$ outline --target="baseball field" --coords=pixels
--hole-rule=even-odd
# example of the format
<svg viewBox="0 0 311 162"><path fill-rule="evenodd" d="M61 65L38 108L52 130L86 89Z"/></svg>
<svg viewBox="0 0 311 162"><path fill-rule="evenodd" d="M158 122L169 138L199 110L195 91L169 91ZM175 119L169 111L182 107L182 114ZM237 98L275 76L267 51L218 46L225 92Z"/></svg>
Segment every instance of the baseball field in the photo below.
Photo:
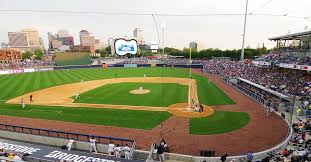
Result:
<svg viewBox="0 0 311 162"><path fill-rule="evenodd" d="M156 77L166 77L185 78L189 77L189 72L187 69L169 68L121 68L105 69L100 68L96 69L81 69L28 73L21 74L0 76L0 88L2 93L0 94L1 104L0 110L1 115L6 115L24 117L45 119L101 125L143 129L152 129L169 118L172 114L166 111L156 111L124 109L102 108L93 108L58 106L51 103L50 106L45 104L40 105L35 105L27 104L28 98L25 97L26 103L26 109L22 109L20 104L18 96L55 86L73 83L86 82L93 80L113 79L122 78L141 77L145 75L147 78ZM122 105L164 107L177 103L188 103L188 86L175 83L143 83L138 81L131 83L126 82L122 83L108 84L90 90L80 94L80 98L73 101L76 103L90 103L99 104ZM190 133L197 134L214 134L232 131L240 128L246 125L249 120L249 116L243 112L237 112L215 111L213 115L201 118L192 118L190 121ZM231 104L235 103L223 91L218 88L205 77L194 74L193 77L197 83L198 98L201 104L213 106ZM150 93L140 95L128 93L130 90L137 89L140 87L150 90ZM48 93L38 96L34 92L34 101L38 100L44 95L50 99L48 100L53 100ZM16 97L17 100L15 104L9 104L5 102ZM61 90L56 93L63 93ZM79 88L75 89L78 93Z"/></svg>
<svg viewBox="0 0 311 162"><path fill-rule="evenodd" d="M193 70L192 80L189 76L189 69L183 68L160 68L152 67L150 68L96 68L63 70L5 75L0 75L0 123L72 132L87 133L106 136L135 139L138 143L138 148L148 150L151 144L163 137L169 141L171 151L177 153L198 155L199 151L205 149L215 150L217 155L228 153L233 156L243 154L249 150L258 151L272 147L279 143L286 135L288 130L285 122L277 116L267 117L265 109L259 104L235 89L216 76L204 74L197 70ZM202 104L205 110L200 113L188 108L188 104L192 102ZM27 107L23 110L21 102L23 98ZM29 101L29 96L33 94L33 102ZM226 145L231 145L236 147L222 147Z"/></svg>

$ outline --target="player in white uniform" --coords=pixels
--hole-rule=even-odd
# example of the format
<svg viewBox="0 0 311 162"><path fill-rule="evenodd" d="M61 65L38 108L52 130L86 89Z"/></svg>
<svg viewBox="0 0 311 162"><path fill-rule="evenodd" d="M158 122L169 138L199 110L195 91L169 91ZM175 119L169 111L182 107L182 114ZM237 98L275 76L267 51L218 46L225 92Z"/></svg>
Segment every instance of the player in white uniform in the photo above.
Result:
<svg viewBox="0 0 311 162"><path fill-rule="evenodd" d="M72 139L70 139L67 145L68 152L69 151L70 151L74 142L76 141Z"/></svg>
<svg viewBox="0 0 311 162"><path fill-rule="evenodd" d="M75 97L75 100L79 98L80 98L80 93L78 92Z"/></svg>
<svg viewBox="0 0 311 162"><path fill-rule="evenodd" d="M126 146L122 148L122 152L123 150L125 154L125 159L130 159L130 147L129 149L128 144L126 144Z"/></svg>
<svg viewBox="0 0 311 162"><path fill-rule="evenodd" d="M108 146L108 153L110 156L114 155L114 151L115 145L112 141Z"/></svg>
<svg viewBox="0 0 311 162"><path fill-rule="evenodd" d="M121 149L118 144L117 144L115 148L113 149L115 154L116 159L117 158L120 158L120 155Z"/></svg>
<svg viewBox="0 0 311 162"><path fill-rule="evenodd" d="M89 140L90 142L90 152L92 152L94 150L95 153L97 153L96 142L96 138L95 140L92 136Z"/></svg>
<svg viewBox="0 0 311 162"><path fill-rule="evenodd" d="M24 109L26 105L24 98L22 98L21 101L22 108Z"/></svg>

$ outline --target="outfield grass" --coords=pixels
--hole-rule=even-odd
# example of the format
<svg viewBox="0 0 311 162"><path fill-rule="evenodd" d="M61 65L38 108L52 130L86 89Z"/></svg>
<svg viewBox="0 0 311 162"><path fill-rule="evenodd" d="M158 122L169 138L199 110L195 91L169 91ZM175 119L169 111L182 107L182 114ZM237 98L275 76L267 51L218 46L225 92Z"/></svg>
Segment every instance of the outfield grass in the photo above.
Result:
<svg viewBox="0 0 311 162"><path fill-rule="evenodd" d="M60 107L48 106L43 106L27 105L25 109L21 109L21 105L14 105L8 104L6 105L1 105L0 115L5 115L21 117L25 117L42 119L55 120L80 123L99 125L103 125L121 127L142 129L149 130L155 127L167 119L172 115L167 112L149 111L133 110L119 109L115 109L83 108Z"/></svg>
<svg viewBox="0 0 311 162"><path fill-rule="evenodd" d="M189 129L191 134L199 134L203 135L210 134L217 134L229 132L240 129L241 128L245 126L249 123L250 118L248 114L244 112L233 112L216 110L214 114L212 116L201 118L191 118L190 121L190 127Z"/></svg>
<svg viewBox="0 0 311 162"><path fill-rule="evenodd" d="M178 103L188 102L188 86L172 83L167 83L163 84L159 83L116 83L114 84L110 84L103 86L97 88L81 94L79 99L75 100L75 102L80 103L90 103L103 104L124 105L148 106L166 107L173 104ZM132 90L139 89L139 87L143 87L145 89L150 90L150 92L146 94L140 94L140 95L128 93Z"/></svg>

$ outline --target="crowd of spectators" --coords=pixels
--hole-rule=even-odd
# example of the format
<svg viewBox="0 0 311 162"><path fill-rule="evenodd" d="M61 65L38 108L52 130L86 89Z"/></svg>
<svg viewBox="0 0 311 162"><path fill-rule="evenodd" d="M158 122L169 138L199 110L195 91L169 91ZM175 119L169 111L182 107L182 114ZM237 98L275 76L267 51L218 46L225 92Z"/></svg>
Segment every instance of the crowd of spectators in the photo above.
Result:
<svg viewBox="0 0 311 162"><path fill-rule="evenodd" d="M38 60L31 60L27 59L19 63L17 63L11 64L13 63L5 64L0 64L0 70L19 69L20 68L31 68L42 67L46 67L55 66L55 61L53 60L46 61Z"/></svg>
<svg viewBox="0 0 311 162"><path fill-rule="evenodd" d="M186 65L190 64L190 60L187 58L151 58L143 57L141 58L128 58L118 63L119 64L146 64L155 63L160 64L177 65ZM204 62L201 60L192 59L192 64L201 64Z"/></svg>
<svg viewBox="0 0 311 162"><path fill-rule="evenodd" d="M284 50L276 50L278 51L273 51L266 55L264 55L256 59L258 61L264 61L274 63L284 63L302 65L311 65L311 57L309 56L298 56L296 51Z"/></svg>
<svg viewBox="0 0 311 162"><path fill-rule="evenodd" d="M243 61L232 61L228 60L220 61L210 60L204 62L203 66L205 71L209 73L219 75L225 78L243 78L260 85L288 96L293 97L298 96L302 103L306 101L311 101L311 77L310 72L299 70L294 70L282 68L274 67L258 67ZM303 108L310 108L310 105L308 105Z"/></svg>

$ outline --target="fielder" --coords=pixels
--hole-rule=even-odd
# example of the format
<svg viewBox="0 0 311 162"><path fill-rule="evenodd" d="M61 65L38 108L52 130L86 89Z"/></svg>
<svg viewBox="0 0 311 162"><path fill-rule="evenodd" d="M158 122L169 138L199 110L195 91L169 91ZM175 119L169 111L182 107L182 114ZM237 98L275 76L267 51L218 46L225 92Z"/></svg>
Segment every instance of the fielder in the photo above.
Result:
<svg viewBox="0 0 311 162"><path fill-rule="evenodd" d="M79 91L75 96L75 100L79 99L80 97Z"/></svg>
<svg viewBox="0 0 311 162"><path fill-rule="evenodd" d="M33 95L31 94L29 99L31 103L32 101L33 103Z"/></svg>
<svg viewBox="0 0 311 162"><path fill-rule="evenodd" d="M22 98L21 101L22 108L24 109L26 105L24 98Z"/></svg>
<svg viewBox="0 0 311 162"><path fill-rule="evenodd" d="M97 153L96 142L96 138L95 140L92 136L89 140L90 142L90 154L93 150L96 154Z"/></svg>
<svg viewBox="0 0 311 162"><path fill-rule="evenodd" d="M128 145L127 143L125 147L123 147L122 151L124 151L125 155L125 159L130 159L130 147L129 149Z"/></svg>

